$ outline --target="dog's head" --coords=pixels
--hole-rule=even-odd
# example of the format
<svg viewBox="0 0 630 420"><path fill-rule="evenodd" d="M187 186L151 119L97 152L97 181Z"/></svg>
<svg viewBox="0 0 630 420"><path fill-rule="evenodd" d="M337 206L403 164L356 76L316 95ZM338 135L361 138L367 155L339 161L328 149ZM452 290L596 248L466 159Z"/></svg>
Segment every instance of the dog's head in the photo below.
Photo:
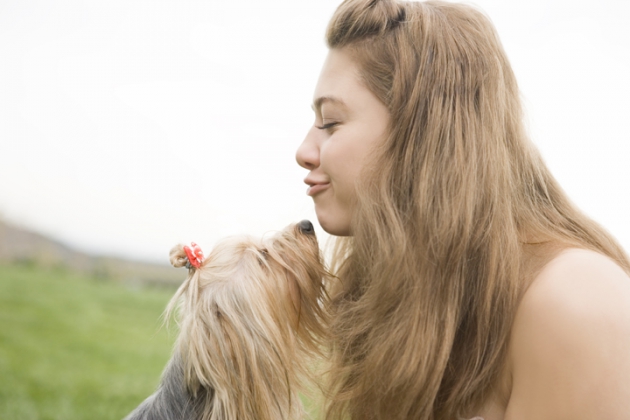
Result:
<svg viewBox="0 0 630 420"><path fill-rule="evenodd" d="M267 239L229 238L217 244L198 269L193 270L172 299L168 312L179 302L180 334L175 348L182 360L188 389L194 394L209 391L212 397L212 410L221 412L229 418L236 418L250 412L253 418L281 418L290 417L286 410L296 410L300 401L291 401L295 396L294 388L304 373L309 355L318 354L320 341L326 330L325 302L326 296L324 286L328 275L323 265L312 224L306 221L291 225ZM185 265L186 255L181 245L171 250L171 260L175 266Z"/></svg>

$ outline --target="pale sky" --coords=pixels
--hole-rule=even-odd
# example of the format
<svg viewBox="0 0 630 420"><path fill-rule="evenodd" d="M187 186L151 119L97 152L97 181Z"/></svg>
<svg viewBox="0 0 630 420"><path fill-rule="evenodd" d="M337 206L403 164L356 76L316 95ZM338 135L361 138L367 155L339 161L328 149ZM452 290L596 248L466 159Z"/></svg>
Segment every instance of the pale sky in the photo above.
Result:
<svg viewBox="0 0 630 420"><path fill-rule="evenodd" d="M305 171L295 163L295 151L313 121L311 105L313 90L326 53L322 34L339 0L242 0L236 1L138 0L1 0L0 5L0 215L7 220L40 231L77 248L93 252L166 262L169 249L177 242L196 241L208 250L220 237L243 233L260 235L304 218L316 221L311 200L305 194ZM588 214L609 229L630 252L630 1L626 0L479 0L474 2L493 19L516 73L524 99L531 136L568 195Z"/></svg>

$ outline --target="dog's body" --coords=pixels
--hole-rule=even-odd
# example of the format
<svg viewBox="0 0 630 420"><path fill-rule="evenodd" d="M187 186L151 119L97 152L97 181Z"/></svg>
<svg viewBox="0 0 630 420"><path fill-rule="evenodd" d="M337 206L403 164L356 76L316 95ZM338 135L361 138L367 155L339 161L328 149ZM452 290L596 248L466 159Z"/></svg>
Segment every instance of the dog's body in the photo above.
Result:
<svg viewBox="0 0 630 420"><path fill-rule="evenodd" d="M158 391L149 397L126 418L129 419L163 420L172 419L202 419L203 405L206 399L206 395L200 394L193 399L191 395L187 390L184 373L184 368L181 358L178 354L174 354L166 368L162 376L162 380Z"/></svg>
<svg viewBox="0 0 630 420"><path fill-rule="evenodd" d="M180 329L173 356L164 372L159 389L128 416L125 420L273 420L302 418L303 411L298 392L311 357L319 353L319 341L325 332L324 283L327 274L321 263L317 242L310 222L304 221L287 228L268 240L234 239L223 242L216 247L199 269L193 271L172 299L167 310L167 317L179 301ZM171 262L176 266L186 265L187 261L182 246L177 246L171 253Z"/></svg>

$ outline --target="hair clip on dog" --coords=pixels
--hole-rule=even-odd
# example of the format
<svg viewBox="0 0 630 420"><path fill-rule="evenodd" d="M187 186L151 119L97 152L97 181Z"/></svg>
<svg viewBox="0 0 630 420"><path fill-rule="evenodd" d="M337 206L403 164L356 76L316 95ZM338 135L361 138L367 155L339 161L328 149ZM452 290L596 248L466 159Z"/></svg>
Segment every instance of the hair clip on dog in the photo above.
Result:
<svg viewBox="0 0 630 420"><path fill-rule="evenodd" d="M195 243L191 241L191 247L185 245L183 248L187 256L188 261L185 266L189 269L193 268L197 269L200 268L201 264L204 260L204 256L203 252L199 246Z"/></svg>

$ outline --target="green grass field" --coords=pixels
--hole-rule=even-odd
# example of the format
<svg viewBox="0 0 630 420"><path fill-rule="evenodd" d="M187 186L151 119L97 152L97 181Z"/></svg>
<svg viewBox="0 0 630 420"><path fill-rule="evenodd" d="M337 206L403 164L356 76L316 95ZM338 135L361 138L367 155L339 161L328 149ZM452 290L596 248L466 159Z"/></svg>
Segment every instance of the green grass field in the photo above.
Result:
<svg viewBox="0 0 630 420"><path fill-rule="evenodd" d="M50 271L35 267L0 265L0 420L77 420L120 419L127 414L154 390L170 354L174 333L168 334L165 328L161 328L161 314L174 290L132 290L120 284L100 281L61 271Z"/></svg>

